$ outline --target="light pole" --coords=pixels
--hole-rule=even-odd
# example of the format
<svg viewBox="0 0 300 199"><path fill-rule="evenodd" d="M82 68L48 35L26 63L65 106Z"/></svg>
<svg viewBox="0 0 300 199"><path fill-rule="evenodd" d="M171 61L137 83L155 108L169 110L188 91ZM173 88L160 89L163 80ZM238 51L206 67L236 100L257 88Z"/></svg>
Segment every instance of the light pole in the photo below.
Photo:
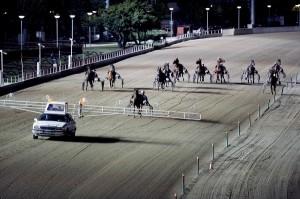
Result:
<svg viewBox="0 0 300 199"><path fill-rule="evenodd" d="M74 39L70 38L71 46L70 56L69 61L69 69L73 68L72 67L72 50L73 44L73 40Z"/></svg>
<svg viewBox="0 0 300 199"><path fill-rule="evenodd" d="M88 12L87 14L89 18L89 45L91 48L91 29L90 25L91 17L93 13L92 12Z"/></svg>
<svg viewBox="0 0 300 199"><path fill-rule="evenodd" d="M54 17L56 20L56 47L58 48L59 47L58 42L58 20L60 17L60 15L56 15L58 14L54 15Z"/></svg>
<svg viewBox="0 0 300 199"><path fill-rule="evenodd" d="M208 33L209 28L208 23L208 15L210 8L207 7L206 9L207 13L207 35Z"/></svg>
<svg viewBox="0 0 300 199"><path fill-rule="evenodd" d="M58 21L60 17L60 15L56 14L57 15L54 15L55 20L56 18L56 46L58 50L58 56L59 66L61 66L60 54L60 50L58 40Z"/></svg>
<svg viewBox="0 0 300 199"><path fill-rule="evenodd" d="M23 61L23 57L22 53L23 49L23 20L25 17L24 15L20 15L18 16L20 20L21 29L20 31L21 35L19 36L21 36L20 40L21 52L21 64L22 78L22 82L24 79L24 72Z"/></svg>
<svg viewBox="0 0 300 199"><path fill-rule="evenodd" d="M95 38L96 34L96 28L94 23L93 30L93 39L92 40L94 41L96 37ZM95 16L97 13L97 11L92 11L92 12Z"/></svg>
<svg viewBox="0 0 300 199"><path fill-rule="evenodd" d="M41 48L42 48L46 47L40 43L38 43L39 51L39 61L37 65L37 76L40 76L41 74L41 62L42 64L41 57Z"/></svg>
<svg viewBox="0 0 300 199"><path fill-rule="evenodd" d="M268 11L268 20L267 20L270 25L271 18L270 20L271 13L271 9L272 5L267 5Z"/></svg>
<svg viewBox="0 0 300 199"><path fill-rule="evenodd" d="M72 66L72 53L73 41L74 37L72 36L74 36L73 29L73 20L75 17L75 15L69 15L69 16L71 19L71 39L70 37L71 45L71 49L70 53L69 62L68 68L70 69Z"/></svg>
<svg viewBox="0 0 300 199"><path fill-rule="evenodd" d="M296 8L298 8L298 26L300 26L300 4L298 4L297 3Z"/></svg>
<svg viewBox="0 0 300 199"><path fill-rule="evenodd" d="M8 54L2 50L0 50L1 56L1 64L0 79L0 85L2 86L4 84L3 77L3 54L6 55Z"/></svg>
<svg viewBox="0 0 300 199"><path fill-rule="evenodd" d="M71 37L73 41L74 38L73 35L74 37L73 32L73 20L75 17L75 15L69 15L69 16L71 19Z"/></svg>
<svg viewBox="0 0 300 199"><path fill-rule="evenodd" d="M170 7L172 8L169 8L170 12L170 25L171 37L173 37L173 12L174 8Z"/></svg>
<svg viewBox="0 0 300 199"><path fill-rule="evenodd" d="M238 12L238 29L240 29L240 12L241 6L237 6Z"/></svg>

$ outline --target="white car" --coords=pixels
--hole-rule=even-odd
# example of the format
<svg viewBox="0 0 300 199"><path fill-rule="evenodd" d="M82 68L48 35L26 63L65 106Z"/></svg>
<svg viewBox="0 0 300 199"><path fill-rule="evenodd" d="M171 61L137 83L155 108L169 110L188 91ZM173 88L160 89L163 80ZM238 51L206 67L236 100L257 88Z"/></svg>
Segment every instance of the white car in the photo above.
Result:
<svg viewBox="0 0 300 199"><path fill-rule="evenodd" d="M59 102L50 102L52 103L48 103L45 109L45 112L39 116L40 117L34 119L33 128L32 126L33 139L37 139L39 135L40 136L50 137L61 136L75 136L76 130L76 122L75 122L70 114L66 112L67 110L67 103ZM62 107L59 109L55 108L57 107Z"/></svg>

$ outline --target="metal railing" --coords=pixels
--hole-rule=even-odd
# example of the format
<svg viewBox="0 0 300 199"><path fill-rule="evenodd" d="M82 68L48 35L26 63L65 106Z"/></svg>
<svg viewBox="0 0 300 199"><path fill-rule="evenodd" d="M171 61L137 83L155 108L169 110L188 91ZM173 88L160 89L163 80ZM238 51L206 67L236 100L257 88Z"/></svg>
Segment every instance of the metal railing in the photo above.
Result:
<svg viewBox="0 0 300 199"><path fill-rule="evenodd" d="M201 121L202 117L200 113L182 112L161 110L141 109L139 112L136 108L135 110L131 107L114 107L95 105L84 105L80 106L76 104L68 104L68 112L72 114L75 117L85 116L86 117L91 117L109 115L122 115L131 116L135 115L144 117L163 118L178 119L182 120ZM10 108L27 111L37 113L42 113L46 106L47 102L22 101L23 100L0 100L0 107L5 107Z"/></svg>
<svg viewBox="0 0 300 199"><path fill-rule="evenodd" d="M82 59L78 59L72 58L71 64L67 64L59 65L58 66L45 69L41 69L40 73L38 75L36 71L28 73L24 73L24 77L18 75L7 77L3 79L4 85L12 84L32 79L39 77L50 75L61 72L61 71L70 70L74 68L82 67L87 65L101 63L114 60L114 59L129 55L154 49L154 45L158 46L163 45L167 43L171 45L171 44L184 41L188 39L204 38L209 37L216 37L222 35L222 30L213 30L209 31L203 31L196 33L189 33L170 38L169 41L163 40L160 42L154 44L152 43L148 43L140 45L137 45L124 49L97 55Z"/></svg>
<svg viewBox="0 0 300 199"><path fill-rule="evenodd" d="M3 79L4 81L4 85L11 84L24 81L35 78L49 75L61 72L61 71L70 70L74 68L81 67L92 64L100 63L104 61L111 60L112 60L119 57L125 56L139 52L142 52L153 48L153 44L142 44L144 45L134 46L129 48L116 51L94 56L83 59L77 60L79 59L73 59L71 63L73 63L71 65L67 64L64 64L60 66L44 69L41 70L40 74L36 74L38 72L24 73L24 79L22 79L22 76L18 75L8 77Z"/></svg>

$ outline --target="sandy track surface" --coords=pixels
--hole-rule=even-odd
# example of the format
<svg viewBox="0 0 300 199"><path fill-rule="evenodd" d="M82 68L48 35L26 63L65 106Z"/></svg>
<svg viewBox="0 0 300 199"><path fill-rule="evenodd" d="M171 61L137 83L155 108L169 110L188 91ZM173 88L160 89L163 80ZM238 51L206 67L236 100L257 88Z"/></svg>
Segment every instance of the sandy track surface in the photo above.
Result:
<svg viewBox="0 0 300 199"><path fill-rule="evenodd" d="M254 127L249 129L243 136L238 139L234 140L229 148L218 154L219 157L215 164L215 169L203 172L198 178L198 182L194 186L187 198L260 198L264 199L279 198L300 198L300 192L299 186L300 180L300 118L300 89L296 88L290 95L285 95L273 105L269 111L256 123Z"/></svg>
<svg viewBox="0 0 300 199"><path fill-rule="evenodd" d="M80 90L83 74L78 74L29 88L15 93L14 99L45 101L45 96L50 95L52 99L77 103L80 97L86 97L88 103L111 106L119 105L126 106L134 88L140 88L144 89L154 107L165 110L201 112L205 121L200 122L147 118L136 118L121 116L86 117L77 121L78 130L76 138L72 140L60 139L46 139L32 140L31 129L32 122L36 114L14 110L0 108L0 197L9 198L171 198L175 192L180 192L180 183L181 173L185 173L188 180L194 176L195 162L196 155L200 157L201 167L207 168L207 163L210 158L211 143L216 143L216 150L223 146L224 132L228 131L231 135L235 129L237 120L243 121L249 113L256 113L257 104L265 104L270 97L269 92L262 94L260 85L245 85L239 84L241 71L249 62L250 58L255 58L258 69L263 77L271 64L280 56L288 74L292 74L299 70L300 36L297 32L280 34L257 35L206 39L186 42L117 63L117 71L125 78L125 88L108 89L106 84L106 90L102 93L98 83L94 91L85 92ZM178 83L174 91L158 91L152 90L152 84L157 66L167 62L171 62L177 57L193 73L195 62L201 56L212 71L218 57L225 57L226 65L231 74L231 81L238 84L207 84ZM107 71L107 67L96 70L103 77Z"/></svg>

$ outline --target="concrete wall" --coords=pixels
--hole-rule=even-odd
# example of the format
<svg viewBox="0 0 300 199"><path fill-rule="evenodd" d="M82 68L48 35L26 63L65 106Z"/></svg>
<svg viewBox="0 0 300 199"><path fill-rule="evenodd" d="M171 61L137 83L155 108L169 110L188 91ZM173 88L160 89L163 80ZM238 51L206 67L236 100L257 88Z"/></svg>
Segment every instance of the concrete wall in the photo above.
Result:
<svg viewBox="0 0 300 199"><path fill-rule="evenodd" d="M284 27L259 27L253 28L253 33L255 34L268 33L285 32L296 32L300 31L300 27L298 26L290 26L286 27L286 26Z"/></svg>
<svg viewBox="0 0 300 199"><path fill-rule="evenodd" d="M223 36L243 35L248 34L257 34L268 33L285 32L300 32L300 27L298 26L286 26L282 27L257 27L250 29L246 28L236 29L224 29L223 32Z"/></svg>
<svg viewBox="0 0 300 199"><path fill-rule="evenodd" d="M234 29L233 28L231 29L223 29L223 30L222 33L223 31L223 36L233 36L234 34Z"/></svg>

